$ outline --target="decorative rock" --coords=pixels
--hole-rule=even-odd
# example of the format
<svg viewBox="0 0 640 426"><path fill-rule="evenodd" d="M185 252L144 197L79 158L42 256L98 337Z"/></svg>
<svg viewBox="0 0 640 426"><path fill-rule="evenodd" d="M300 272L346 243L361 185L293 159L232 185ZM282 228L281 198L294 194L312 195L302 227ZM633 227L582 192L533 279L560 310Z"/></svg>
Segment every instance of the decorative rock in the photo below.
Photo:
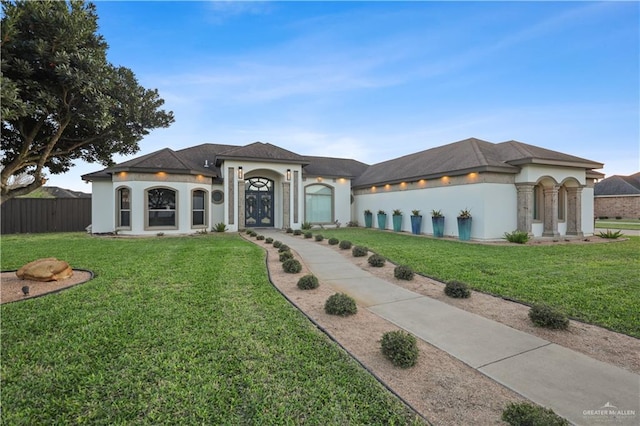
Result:
<svg viewBox="0 0 640 426"><path fill-rule="evenodd" d="M55 258L44 258L29 263L20 268L16 273L17 277L24 280L30 280L46 282L47 281L59 281L70 277L73 275L73 271L67 262L59 260Z"/></svg>

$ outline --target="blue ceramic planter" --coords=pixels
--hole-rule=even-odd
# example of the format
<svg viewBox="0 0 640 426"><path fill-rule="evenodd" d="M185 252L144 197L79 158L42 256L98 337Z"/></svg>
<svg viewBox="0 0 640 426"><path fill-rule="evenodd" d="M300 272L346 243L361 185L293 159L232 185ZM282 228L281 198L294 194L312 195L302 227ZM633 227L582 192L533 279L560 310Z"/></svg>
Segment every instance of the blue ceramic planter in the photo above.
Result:
<svg viewBox="0 0 640 426"><path fill-rule="evenodd" d="M443 237L444 233L444 221L445 217L441 216L443 217L432 217L433 232L433 236L436 237Z"/></svg>
<svg viewBox="0 0 640 426"><path fill-rule="evenodd" d="M372 228L372 220L373 216L372 213L367 214L366 212L365 215L365 227L368 228Z"/></svg>
<svg viewBox="0 0 640 426"><path fill-rule="evenodd" d="M378 224L378 228L382 230L386 229L387 214L378 214L377 217Z"/></svg>
<svg viewBox="0 0 640 426"><path fill-rule="evenodd" d="M458 230L459 240L466 241L470 240L471 230L472 218L457 218L458 224Z"/></svg>
<svg viewBox="0 0 640 426"><path fill-rule="evenodd" d="M400 232L402 228L402 215L394 215L392 216L393 224L393 230L396 232Z"/></svg>
<svg viewBox="0 0 640 426"><path fill-rule="evenodd" d="M416 235L422 234L421 233L422 216L416 216L412 215L411 218L411 223L412 233Z"/></svg>

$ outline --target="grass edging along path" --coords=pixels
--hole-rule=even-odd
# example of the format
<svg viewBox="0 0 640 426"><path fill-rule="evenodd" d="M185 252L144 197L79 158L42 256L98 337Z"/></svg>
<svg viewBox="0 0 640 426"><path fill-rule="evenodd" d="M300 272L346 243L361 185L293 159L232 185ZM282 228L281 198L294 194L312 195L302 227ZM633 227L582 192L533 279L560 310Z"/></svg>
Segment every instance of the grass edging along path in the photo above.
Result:
<svg viewBox="0 0 640 426"><path fill-rule="evenodd" d="M421 421L360 366L291 306L268 281L263 250L233 234L181 237L117 238L90 237L84 234L43 234L24 236L2 236L2 270L15 269L36 258L54 256L69 262L72 266L92 269L97 274L94 280L60 293L1 306L1 384L2 421L7 424L58 424L75 423L108 424L297 424L307 422L313 424L413 424Z"/></svg>
<svg viewBox="0 0 640 426"><path fill-rule="evenodd" d="M315 230L326 238L335 237L341 240L349 240L358 245L363 245L396 263L410 265L415 271L443 282L455 280L464 282L474 289L529 304L545 303L563 310L568 315L576 319L608 328L612 330L640 338L640 276L640 237L631 237L625 241L614 241L606 243L586 243L547 245L479 244L437 239L428 237L358 228Z"/></svg>

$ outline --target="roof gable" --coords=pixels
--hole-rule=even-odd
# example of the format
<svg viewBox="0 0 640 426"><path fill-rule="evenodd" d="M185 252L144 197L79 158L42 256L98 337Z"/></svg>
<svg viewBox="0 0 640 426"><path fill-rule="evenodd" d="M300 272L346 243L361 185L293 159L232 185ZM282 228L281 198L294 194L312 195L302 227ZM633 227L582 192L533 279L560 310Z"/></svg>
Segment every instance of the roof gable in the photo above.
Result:
<svg viewBox="0 0 640 426"><path fill-rule="evenodd" d="M603 164L586 159L528 144L512 140L494 145L498 155L504 162L514 165L533 163L553 165L562 165L592 169L598 169L603 167Z"/></svg>
<svg viewBox="0 0 640 426"><path fill-rule="evenodd" d="M280 163L287 163L308 164L308 161L303 156L271 144L269 143L255 142L251 144L230 149L217 156L216 161L216 165L220 165L223 160L238 160L261 161L266 161Z"/></svg>

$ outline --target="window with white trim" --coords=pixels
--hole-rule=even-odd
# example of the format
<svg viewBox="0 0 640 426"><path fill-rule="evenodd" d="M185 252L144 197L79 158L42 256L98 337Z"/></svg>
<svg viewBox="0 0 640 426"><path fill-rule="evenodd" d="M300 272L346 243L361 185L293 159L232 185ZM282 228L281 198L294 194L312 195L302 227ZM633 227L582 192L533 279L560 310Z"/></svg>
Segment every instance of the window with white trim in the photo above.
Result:
<svg viewBox="0 0 640 426"><path fill-rule="evenodd" d="M177 227L177 192L169 188L151 188L146 191L147 203L147 222L146 224L148 228L173 228Z"/></svg>
<svg viewBox="0 0 640 426"><path fill-rule="evenodd" d="M321 184L313 184L305 187L305 221L313 223L333 223L333 190L331 187Z"/></svg>
<svg viewBox="0 0 640 426"><path fill-rule="evenodd" d="M201 228L206 227L207 223L207 193L203 190L192 190L192 219L191 224L193 228Z"/></svg>
<svg viewBox="0 0 640 426"><path fill-rule="evenodd" d="M116 224L117 229L131 229L131 192L130 188L122 187L117 190L117 226Z"/></svg>

